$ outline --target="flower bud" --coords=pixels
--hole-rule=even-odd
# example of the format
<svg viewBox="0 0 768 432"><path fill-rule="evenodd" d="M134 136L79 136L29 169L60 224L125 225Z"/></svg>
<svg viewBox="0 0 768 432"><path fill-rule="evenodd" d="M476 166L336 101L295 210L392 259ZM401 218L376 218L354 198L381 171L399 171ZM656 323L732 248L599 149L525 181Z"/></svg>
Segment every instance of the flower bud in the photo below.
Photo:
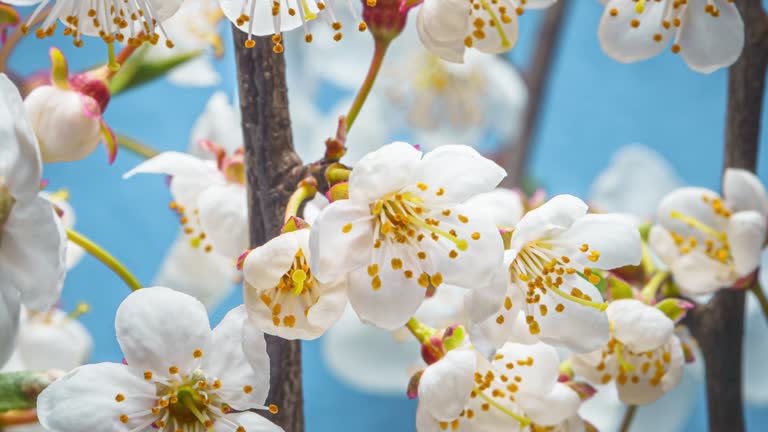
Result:
<svg viewBox="0 0 768 432"><path fill-rule="evenodd" d="M99 78L83 74L69 78L66 61L60 51L54 48L50 52L52 65L51 76L51 84L38 87L31 92L24 101L26 111L39 141L42 159L46 163L81 160L94 151L103 137L107 145L111 164L114 159L117 147L113 134L103 121L102 114L109 102L110 94L106 83Z"/></svg>
<svg viewBox="0 0 768 432"><path fill-rule="evenodd" d="M61 89L51 86L42 86L34 90L25 100L24 104L34 130L38 138L43 161L48 163L79 160L84 158L96 149L101 139L101 128L100 117L88 115L86 105L91 108L99 106L93 99L80 95L76 92Z"/></svg>

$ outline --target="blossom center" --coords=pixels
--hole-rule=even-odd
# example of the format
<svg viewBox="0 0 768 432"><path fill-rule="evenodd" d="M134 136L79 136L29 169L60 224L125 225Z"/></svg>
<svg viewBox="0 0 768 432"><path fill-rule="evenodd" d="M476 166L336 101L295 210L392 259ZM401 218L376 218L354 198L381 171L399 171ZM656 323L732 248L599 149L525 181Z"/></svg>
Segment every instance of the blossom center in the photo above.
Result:
<svg viewBox="0 0 768 432"><path fill-rule="evenodd" d="M498 33L498 37L501 43L501 46L508 49L512 47L512 43L507 36L503 25L511 23L513 19L510 15L506 5L496 1L480 0L470 0L471 16L476 16L471 24L472 29L469 35L465 37L464 43L466 47L472 47L474 44L474 40L483 40L487 38L486 30ZM513 13L521 16L524 12L524 8L514 0L509 0L514 9ZM487 15L486 19L478 15ZM527 3L523 0L521 4Z"/></svg>
<svg viewBox="0 0 768 432"><path fill-rule="evenodd" d="M710 226L695 217L688 216L678 211L672 211L670 216L674 219L679 220L687 224L688 227L700 234L701 239L697 236L691 236L687 238L680 234L670 230L670 233L681 254L685 255L696 249L702 250L707 257L725 264L732 262L732 257L728 240L726 233ZM712 211L716 217L718 216L728 219L732 214L730 210L725 207L722 201L718 198L711 198L705 195L701 199L710 205Z"/></svg>
<svg viewBox="0 0 768 432"><path fill-rule="evenodd" d="M607 308L607 303L603 302L593 301L591 297L574 286L568 293L563 288L567 277L578 273L577 268L569 265L573 260L566 256L557 256L553 251L553 246L545 241L536 240L524 246L513 261L509 268L512 282L520 286L526 286L526 318L531 334L538 334L540 330L539 325L533 315L535 311L543 317L550 312L545 304L540 304L543 295L547 295L551 292L563 299L603 311ZM580 247L580 251L585 254L590 261L595 262L599 259L600 253L585 244ZM600 282L600 277L588 267L583 267L581 274L593 285ZM562 313L566 306L560 303L555 308L554 313Z"/></svg>
<svg viewBox="0 0 768 432"><path fill-rule="evenodd" d="M454 243L460 251L465 251L468 247L467 240L459 238L455 230L446 231L440 228L441 220L425 216L428 212L424 205L424 200L412 192L401 192L387 195L373 204L371 208L371 215L375 217L376 230L380 235L375 245L380 245L383 239L389 239L401 244L423 241L427 236L422 231L428 231L431 238L436 241L442 238Z"/></svg>
<svg viewBox="0 0 768 432"><path fill-rule="evenodd" d="M283 325L290 328L295 327L297 318L291 312L297 309L303 310L304 316L308 315L310 310L318 301L320 297L318 290L314 289L317 282L309 267L307 260L301 248L296 254L290 269L283 275L277 285L271 290L264 291L260 295L260 300L272 311L272 319L275 326Z"/></svg>

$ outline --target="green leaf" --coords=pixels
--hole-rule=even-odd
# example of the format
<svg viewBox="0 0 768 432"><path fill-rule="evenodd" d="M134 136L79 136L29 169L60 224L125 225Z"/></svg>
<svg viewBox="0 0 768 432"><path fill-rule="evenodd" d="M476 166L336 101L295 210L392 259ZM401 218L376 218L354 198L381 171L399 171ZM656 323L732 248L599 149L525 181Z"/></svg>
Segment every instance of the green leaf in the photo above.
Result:
<svg viewBox="0 0 768 432"><path fill-rule="evenodd" d="M670 319L676 323L683 319L689 310L693 309L695 306L694 304L685 300L672 298L667 298L657 304L656 308L665 314Z"/></svg>
<svg viewBox="0 0 768 432"><path fill-rule="evenodd" d="M204 51L200 50L180 53L162 59L154 60L147 60L147 54L149 47L144 47L123 64L120 70L112 79L110 83L110 90L113 96L147 83L164 76L173 69L202 55Z"/></svg>

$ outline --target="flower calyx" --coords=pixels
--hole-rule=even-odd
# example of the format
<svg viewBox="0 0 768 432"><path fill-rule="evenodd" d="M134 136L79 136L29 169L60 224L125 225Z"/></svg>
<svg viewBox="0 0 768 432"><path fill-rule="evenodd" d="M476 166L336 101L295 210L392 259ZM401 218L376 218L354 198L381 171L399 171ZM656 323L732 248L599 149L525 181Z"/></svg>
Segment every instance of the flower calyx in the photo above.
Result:
<svg viewBox="0 0 768 432"><path fill-rule="evenodd" d="M365 0L363 3L363 18L375 40L379 43L389 43L399 35L405 27L408 13L413 6L420 3L420 1L396 0Z"/></svg>
<svg viewBox="0 0 768 432"><path fill-rule="evenodd" d="M220 145L208 140L204 140L200 142L200 147L214 156L219 170L223 175L227 181L231 183L244 185L246 182L246 175L244 155L244 148L239 148L228 155L226 149Z"/></svg>
<svg viewBox="0 0 768 432"><path fill-rule="evenodd" d="M671 320L677 324L686 316L689 311L695 308L695 304L685 300L673 298L666 298L654 306L667 316Z"/></svg>

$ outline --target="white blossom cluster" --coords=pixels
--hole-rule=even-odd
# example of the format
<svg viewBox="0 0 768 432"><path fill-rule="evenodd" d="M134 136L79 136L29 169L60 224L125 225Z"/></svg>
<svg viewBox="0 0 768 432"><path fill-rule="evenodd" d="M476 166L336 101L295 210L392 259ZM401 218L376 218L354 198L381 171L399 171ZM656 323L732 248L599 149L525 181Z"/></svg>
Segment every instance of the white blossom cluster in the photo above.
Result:
<svg viewBox="0 0 768 432"><path fill-rule="evenodd" d="M248 183L239 115L225 100L215 96L193 134L192 153L162 152L124 174L124 179L143 173L168 175L172 209L181 224L178 240L159 277L163 285L136 290L121 303L114 320L124 363L84 364L94 343L77 318L89 308L84 303L68 315L57 305L67 272L85 252L74 240L75 215L64 192L41 192L43 163L80 160L91 154L103 139L113 162L118 139L102 118L110 99L109 74L104 69L70 76L63 53L51 48L51 83L37 87L23 101L18 88L4 73L0 77L0 361L4 372L54 368L69 371L40 394L35 405L41 428L51 432L212 432L282 432L269 418L283 408L269 402L270 364L264 334L308 341L339 330L349 320L418 341L422 361L400 386L419 402L415 422L418 432L595 431L581 404L610 384L622 402L630 406L653 404L679 385L696 346L681 321L695 302L722 289L743 289L755 285L768 227L768 193L758 177L743 169L727 169L720 193L699 187L675 187L649 199L656 214L634 216L569 195L546 196L499 188L506 170L470 146L445 144L423 152L418 144L377 142L352 166L334 164L341 177L327 176L327 191L300 184L289 205L280 235L249 250ZM224 16L249 35L245 47L253 49L255 36L271 35L274 53L283 53L283 32L303 26L307 43L313 41L311 21L324 20L337 42L343 37L338 6L318 0L223 0L5 1L12 5L38 5L32 15L47 14L36 31L40 37L53 34L58 21L79 46L83 36L98 36L108 44L112 66L115 42L133 46L164 41L165 49L221 49L216 26ZM607 0L598 33L603 50L621 63L653 57L669 45L692 69L706 74L736 62L744 44L744 25L734 2L723 0ZM418 5L415 31L426 49L444 61L462 63L469 48L496 55L511 50L518 40L518 20L527 10L551 7L557 0L405 0L396 4L399 15ZM243 303L211 329L206 308L220 300L236 282L243 284ZM219 79L204 59L197 58L175 76L186 84L203 85ZM350 1L349 8L361 32L370 28ZM366 0L366 11L389 7L386 0ZM602 180L604 194L625 194L625 188L610 192L610 180ZM154 48L148 56L165 55Z"/></svg>

